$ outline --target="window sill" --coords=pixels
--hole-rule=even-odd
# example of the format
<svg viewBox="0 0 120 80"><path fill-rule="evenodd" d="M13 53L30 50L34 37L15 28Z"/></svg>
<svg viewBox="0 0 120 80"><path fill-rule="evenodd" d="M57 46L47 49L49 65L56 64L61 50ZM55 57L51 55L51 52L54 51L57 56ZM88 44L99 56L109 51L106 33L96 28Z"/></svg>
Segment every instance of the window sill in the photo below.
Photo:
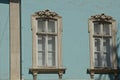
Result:
<svg viewBox="0 0 120 80"><path fill-rule="evenodd" d="M54 74L58 74L61 73L65 74L66 68L30 68L29 70L29 74L37 73L40 74L52 74L50 73Z"/></svg>
<svg viewBox="0 0 120 80"><path fill-rule="evenodd" d="M57 36L57 33L51 32L45 33L47 32L37 32L36 35L50 35Z"/></svg>
<svg viewBox="0 0 120 80"><path fill-rule="evenodd" d="M120 73L120 69L116 69L106 68L96 68L94 69L87 69L87 73L90 74L94 73L95 74L119 74Z"/></svg>

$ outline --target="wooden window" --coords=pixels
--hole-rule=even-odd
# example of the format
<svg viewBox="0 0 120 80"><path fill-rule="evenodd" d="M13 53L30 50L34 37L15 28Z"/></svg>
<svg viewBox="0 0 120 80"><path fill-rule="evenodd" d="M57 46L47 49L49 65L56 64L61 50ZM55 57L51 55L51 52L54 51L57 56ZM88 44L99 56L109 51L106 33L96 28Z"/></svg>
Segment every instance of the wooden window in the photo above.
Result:
<svg viewBox="0 0 120 80"><path fill-rule="evenodd" d="M38 50L38 66L45 67L45 66L49 67L53 67L57 65L56 61L57 59L56 60L57 56L57 22L56 20L46 19L38 19L37 22L38 26L37 27L37 36L36 34L38 41L38 46L37 44Z"/></svg>
<svg viewBox="0 0 120 80"><path fill-rule="evenodd" d="M93 25L94 23L93 29L94 27L94 32L93 36L94 42L93 41L94 45L93 47L94 49L94 67L111 67L111 57L110 57L112 53L112 47L111 49L112 43L111 42L112 38L111 33L111 25L110 27L111 24L110 23L100 22L94 22Z"/></svg>

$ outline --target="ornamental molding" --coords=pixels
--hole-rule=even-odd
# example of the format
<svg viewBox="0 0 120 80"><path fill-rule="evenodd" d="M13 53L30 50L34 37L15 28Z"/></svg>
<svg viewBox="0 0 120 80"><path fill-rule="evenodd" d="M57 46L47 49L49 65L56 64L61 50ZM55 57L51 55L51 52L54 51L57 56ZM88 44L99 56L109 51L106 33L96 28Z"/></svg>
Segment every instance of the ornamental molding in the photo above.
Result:
<svg viewBox="0 0 120 80"><path fill-rule="evenodd" d="M92 19L96 21L109 21L114 19L110 16L106 15L103 13L99 15L91 16L90 20L91 19Z"/></svg>
<svg viewBox="0 0 120 80"><path fill-rule="evenodd" d="M51 12L51 11L47 9L48 10L40 11L35 13L35 16L37 16L41 18L53 18L59 15L55 12Z"/></svg>

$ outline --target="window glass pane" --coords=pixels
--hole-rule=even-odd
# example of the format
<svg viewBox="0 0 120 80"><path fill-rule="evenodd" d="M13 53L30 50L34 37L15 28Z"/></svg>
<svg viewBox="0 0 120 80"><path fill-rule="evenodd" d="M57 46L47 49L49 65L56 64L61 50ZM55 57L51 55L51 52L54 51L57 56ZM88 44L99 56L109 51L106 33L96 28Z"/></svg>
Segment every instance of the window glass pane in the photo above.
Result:
<svg viewBox="0 0 120 80"><path fill-rule="evenodd" d="M99 52L95 52L94 57L95 62L94 65L96 67L101 67L102 64L101 61L102 63L101 58L101 53Z"/></svg>
<svg viewBox="0 0 120 80"><path fill-rule="evenodd" d="M111 48L109 48L113 45L110 45L110 38L103 38L103 50L104 52L108 52L109 53Z"/></svg>
<svg viewBox="0 0 120 80"><path fill-rule="evenodd" d="M43 36L38 36L38 51L45 51L45 37Z"/></svg>
<svg viewBox="0 0 120 80"><path fill-rule="evenodd" d="M52 53L48 53L48 64L46 65L50 66L54 66L51 64L53 63L52 60Z"/></svg>
<svg viewBox="0 0 120 80"><path fill-rule="evenodd" d="M100 51L100 40L101 39L97 38L95 40L95 48L94 46L95 51Z"/></svg>
<svg viewBox="0 0 120 80"><path fill-rule="evenodd" d="M51 66L55 66L55 36L48 36L48 65Z"/></svg>
<svg viewBox="0 0 120 80"><path fill-rule="evenodd" d="M97 53L94 54L95 64L94 62L95 67L98 67L98 62Z"/></svg>
<svg viewBox="0 0 120 80"><path fill-rule="evenodd" d="M48 20L48 32L55 32L55 20Z"/></svg>
<svg viewBox="0 0 120 80"><path fill-rule="evenodd" d="M38 36L38 65L40 66L44 66L45 64L45 38L42 36Z"/></svg>
<svg viewBox="0 0 120 80"><path fill-rule="evenodd" d="M106 65L105 67L111 67L111 61L110 61L112 50L111 51L112 47L111 49L112 45L110 45L111 39L112 38L104 38L103 40L103 44L104 56L104 60L103 58L105 64L105 60L106 62L105 66Z"/></svg>
<svg viewBox="0 0 120 80"><path fill-rule="evenodd" d="M43 52L39 52L38 55L38 66L45 66L45 54Z"/></svg>
<svg viewBox="0 0 120 80"><path fill-rule="evenodd" d="M94 34L100 34L100 28L101 30L100 26L100 23L96 22L94 24Z"/></svg>
<svg viewBox="0 0 120 80"><path fill-rule="evenodd" d="M41 19L39 19L38 22L38 32L45 32L45 20Z"/></svg>
<svg viewBox="0 0 120 80"><path fill-rule="evenodd" d="M103 67L111 67L110 55L108 53L104 52L103 57L102 61L103 59L102 63Z"/></svg>
<svg viewBox="0 0 120 80"><path fill-rule="evenodd" d="M50 53L49 51L48 56L48 66L55 66L55 53Z"/></svg>
<svg viewBox="0 0 120 80"><path fill-rule="evenodd" d="M55 36L48 36L48 51L55 52Z"/></svg>
<svg viewBox="0 0 120 80"><path fill-rule="evenodd" d="M106 23L104 24L103 25L103 34L106 35L110 35L110 24Z"/></svg>
<svg viewBox="0 0 120 80"><path fill-rule="evenodd" d="M111 60L110 62L111 58L110 60L111 56L110 58L112 50L110 49L112 49L111 46L110 42L111 44L111 38L95 38L95 45L94 49L95 47L94 53L95 51L94 56L94 61L95 59L94 64L94 66L97 67L111 67ZM100 49L101 46L102 49Z"/></svg>
<svg viewBox="0 0 120 80"><path fill-rule="evenodd" d="M102 67L107 67L107 53L103 53L102 60Z"/></svg>

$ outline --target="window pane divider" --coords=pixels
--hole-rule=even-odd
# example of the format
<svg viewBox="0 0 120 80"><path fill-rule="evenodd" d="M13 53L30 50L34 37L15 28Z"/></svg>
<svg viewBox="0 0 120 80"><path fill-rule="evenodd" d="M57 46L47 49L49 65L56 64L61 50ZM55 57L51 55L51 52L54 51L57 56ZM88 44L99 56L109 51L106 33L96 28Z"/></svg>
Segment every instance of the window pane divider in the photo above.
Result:
<svg viewBox="0 0 120 80"><path fill-rule="evenodd" d="M100 38L98 37L103 38L112 38L112 36L108 35L93 35L93 37L97 37Z"/></svg>
<svg viewBox="0 0 120 80"><path fill-rule="evenodd" d="M38 33L37 31L36 35L50 35L57 36L59 34L55 33Z"/></svg>

